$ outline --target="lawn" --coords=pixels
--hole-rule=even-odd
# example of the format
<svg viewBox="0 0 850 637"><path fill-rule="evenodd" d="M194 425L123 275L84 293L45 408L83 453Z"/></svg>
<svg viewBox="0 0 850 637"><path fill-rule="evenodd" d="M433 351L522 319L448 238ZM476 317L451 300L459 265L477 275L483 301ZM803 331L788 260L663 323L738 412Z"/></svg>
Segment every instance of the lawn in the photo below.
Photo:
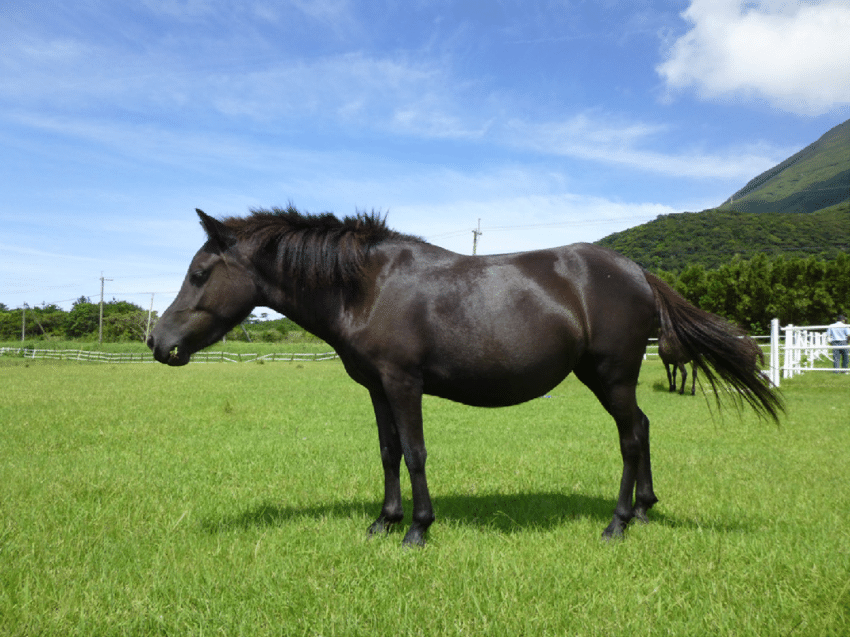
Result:
<svg viewBox="0 0 850 637"><path fill-rule="evenodd" d="M712 399L667 394L662 365L652 358L643 371L638 399L652 422L655 485L661 501L650 513L652 524L631 526L623 542L603 543L599 538L614 506L621 468L615 426L590 393L572 377L547 396L511 409L482 410L427 397L424 402L429 478L437 516L424 550L401 549L403 530L371 541L364 532L380 508L382 481L376 433L367 392L349 380L339 362L167 366L59 363L0 358L0 635L656 635L850 635L850 489L846 488L850 465L850 377L813 372L782 383L789 411L780 428L730 410L718 413Z"/></svg>

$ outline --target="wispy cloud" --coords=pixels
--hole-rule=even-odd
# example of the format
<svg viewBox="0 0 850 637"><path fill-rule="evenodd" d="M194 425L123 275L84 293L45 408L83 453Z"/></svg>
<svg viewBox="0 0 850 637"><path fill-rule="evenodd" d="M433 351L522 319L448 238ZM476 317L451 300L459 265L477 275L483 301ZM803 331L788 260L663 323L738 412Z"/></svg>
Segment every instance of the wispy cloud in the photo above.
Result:
<svg viewBox="0 0 850 637"><path fill-rule="evenodd" d="M844 0L830 0L808 3L785 0L763 0L752 2L737 0L694 0L682 15L693 27L670 46L667 60L656 68L672 91L694 87L701 96L708 99L751 98L763 99L786 111L815 116L850 104L850 5Z"/></svg>
<svg viewBox="0 0 850 637"><path fill-rule="evenodd" d="M605 116L596 117L583 113L564 121L543 123L514 120L508 123L505 136L513 143L539 152L621 166L656 174L686 178L711 179L740 179L760 173L784 157L785 150L760 147L734 147L723 153L709 152L700 149L665 152L651 149L660 144L669 127L662 125L640 122L621 122Z"/></svg>

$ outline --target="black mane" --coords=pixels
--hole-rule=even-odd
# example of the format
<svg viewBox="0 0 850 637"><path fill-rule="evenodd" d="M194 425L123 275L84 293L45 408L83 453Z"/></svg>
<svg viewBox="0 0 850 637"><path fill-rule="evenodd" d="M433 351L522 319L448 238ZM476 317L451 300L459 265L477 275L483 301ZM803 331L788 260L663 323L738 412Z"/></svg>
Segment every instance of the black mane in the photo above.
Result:
<svg viewBox="0 0 850 637"><path fill-rule="evenodd" d="M389 240L423 242L421 238L399 233L386 226L385 218L376 212L362 213L340 219L328 212L314 215L300 212L290 204L287 208L251 209L251 215L243 218L231 217L222 222L235 233L241 242L266 264L271 265L288 276L296 277L310 287L326 285L349 284L360 276L372 247Z"/></svg>

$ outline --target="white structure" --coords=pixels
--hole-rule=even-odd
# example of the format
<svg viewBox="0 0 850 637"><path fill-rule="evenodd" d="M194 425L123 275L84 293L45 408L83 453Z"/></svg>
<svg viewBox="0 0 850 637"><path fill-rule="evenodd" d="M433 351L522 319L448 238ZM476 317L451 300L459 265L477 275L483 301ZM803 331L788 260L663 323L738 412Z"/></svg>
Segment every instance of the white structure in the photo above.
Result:
<svg viewBox="0 0 850 637"><path fill-rule="evenodd" d="M772 383L779 386L780 382L780 377L788 379L806 371L833 371L832 362L833 347L829 344L826 338L827 325L803 326L788 325L781 329L784 333L784 339L780 338L779 319L773 319L771 326L771 339L769 376ZM782 353L782 361L780 364L780 349ZM824 365L824 360L829 365Z"/></svg>

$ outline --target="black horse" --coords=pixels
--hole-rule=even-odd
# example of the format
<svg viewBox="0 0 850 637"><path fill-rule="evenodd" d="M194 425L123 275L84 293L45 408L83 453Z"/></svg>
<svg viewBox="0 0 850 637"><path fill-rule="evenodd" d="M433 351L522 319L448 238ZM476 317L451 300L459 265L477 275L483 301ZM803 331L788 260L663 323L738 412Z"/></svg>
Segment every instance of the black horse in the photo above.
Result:
<svg viewBox="0 0 850 637"><path fill-rule="evenodd" d="M678 344L669 329L662 329L659 334L658 343L658 354L665 366L670 393L677 391L677 370L681 372L682 384L678 394L683 395L685 391L686 381L688 376L686 367L687 363L691 363L692 373L692 380L691 395L695 395L695 388L697 376L697 369L696 364L691 358Z"/></svg>
<svg viewBox="0 0 850 637"><path fill-rule="evenodd" d="M157 360L174 366L188 364L191 354L219 340L258 306L274 308L336 349L349 376L369 390L376 417L385 482L383 506L369 533L381 533L403 519L399 474L403 457L412 483L413 513L405 544L423 544L434 514L425 475L426 454L421 407L424 393L475 406L492 407L513 405L541 396L559 384L572 370L616 420L624 468L616 508L603 536L619 537L632 518L644 519L655 502L650 461L649 421L636 403L636 387L646 344L662 322L671 324L673 337L704 372L709 383L731 388L739 406L745 401L759 413L777 419L783 403L759 371L760 348L728 323L689 304L663 282L616 252L586 243L524 253L481 257L463 256L388 229L379 214L360 214L340 220L331 214L304 215L291 206L287 209L255 210L248 217L217 220L197 210L209 239L193 258L179 294L158 322L148 342Z"/></svg>

